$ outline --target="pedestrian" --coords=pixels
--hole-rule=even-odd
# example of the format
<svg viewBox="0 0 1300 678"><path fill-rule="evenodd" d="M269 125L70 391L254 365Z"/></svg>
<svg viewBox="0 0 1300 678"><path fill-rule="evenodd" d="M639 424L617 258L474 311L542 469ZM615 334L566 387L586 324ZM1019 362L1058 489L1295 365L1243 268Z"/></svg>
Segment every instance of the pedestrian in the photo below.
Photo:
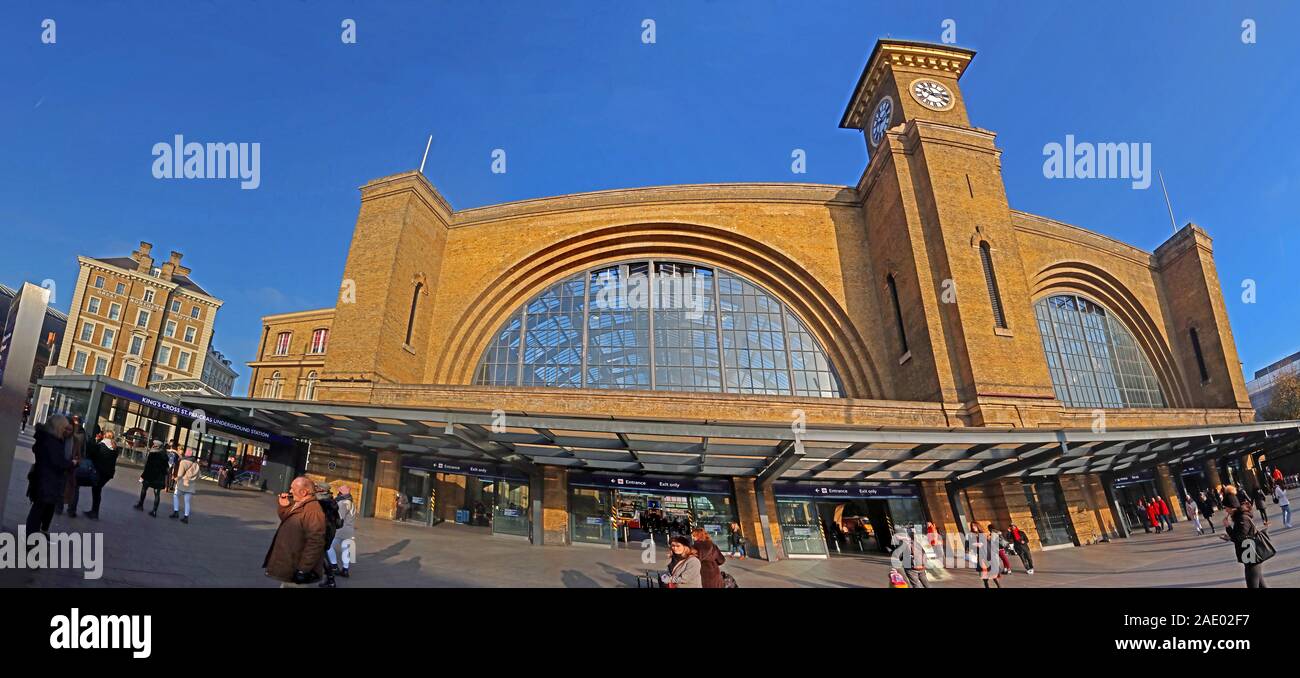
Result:
<svg viewBox="0 0 1300 678"><path fill-rule="evenodd" d="M331 566L338 567L341 558L341 568L338 568L338 574L345 578L350 577L350 564L354 561L355 547L355 528L356 508L348 485L341 485L337 496L335 500L342 527L338 528L330 545L327 549L327 557ZM339 555L334 552L337 547Z"/></svg>
<svg viewBox="0 0 1300 678"><path fill-rule="evenodd" d="M1145 532L1149 534L1152 530L1151 512L1148 507L1145 501L1145 498L1139 498L1136 502L1139 514L1142 518L1141 523L1142 521Z"/></svg>
<svg viewBox="0 0 1300 678"><path fill-rule="evenodd" d="M1281 467L1274 466L1271 476L1272 481L1275 486L1283 484L1284 476L1280 468Z"/></svg>
<svg viewBox="0 0 1300 678"><path fill-rule="evenodd" d="M305 476L299 476L292 481L290 491L279 495L277 512L280 522L264 560L263 567L267 576L281 582L281 588L304 587L322 579L325 546L326 518L315 495L313 482Z"/></svg>
<svg viewBox="0 0 1300 678"><path fill-rule="evenodd" d="M173 511L168 518L175 519L180 518L180 523L189 523L192 498L196 492L201 469L195 458L195 449L187 448L183 457L177 465L175 490L172 495ZM180 513L181 496L184 496L184 512L183 517Z"/></svg>
<svg viewBox="0 0 1300 678"><path fill-rule="evenodd" d="M1270 552L1272 547L1263 530L1257 527L1253 519L1252 501L1246 500L1241 503L1240 507L1232 512L1229 534L1236 550L1238 561L1243 564L1246 584L1247 588L1267 588L1262 569L1263 562L1274 554Z"/></svg>
<svg viewBox="0 0 1300 678"><path fill-rule="evenodd" d="M1189 492L1185 491L1183 499L1183 506L1186 518L1193 523L1199 537L1203 533L1203 529L1200 517L1200 506Z"/></svg>
<svg viewBox="0 0 1300 678"><path fill-rule="evenodd" d="M27 401L24 405L22 416L22 421L20 431L25 433L27 427L27 423L31 412L31 402Z"/></svg>
<svg viewBox="0 0 1300 678"><path fill-rule="evenodd" d="M1006 551L1006 541L1003 537L1002 532L991 523L987 526L988 528L989 540L991 545L996 548L1002 571L1011 574L1012 570L1008 555Z"/></svg>
<svg viewBox="0 0 1300 678"><path fill-rule="evenodd" d="M1163 496L1157 497L1157 498L1160 515L1159 518L1163 523L1166 531L1172 531L1173 525L1172 515L1169 508L1168 504Z"/></svg>
<svg viewBox="0 0 1300 678"><path fill-rule="evenodd" d="M175 490L175 478L177 465L179 464L180 456L177 447L177 443L174 441L168 444L167 454L168 470L166 482L166 491L172 494Z"/></svg>
<svg viewBox="0 0 1300 678"><path fill-rule="evenodd" d="M669 548L673 555L667 570L661 577L661 582L670 588L702 588L701 562L696 551L687 537L678 535L670 537Z"/></svg>
<svg viewBox="0 0 1300 678"><path fill-rule="evenodd" d="M1014 551L1019 557L1025 569L1028 574L1034 574L1034 566L1028 536L1014 524L1011 524L1008 531L1008 539Z"/></svg>
<svg viewBox="0 0 1300 678"><path fill-rule="evenodd" d="M1158 535L1163 532L1162 523L1160 519L1160 511L1158 502L1154 498L1147 502L1146 506L1148 522Z"/></svg>
<svg viewBox="0 0 1300 678"><path fill-rule="evenodd" d="M725 563L726 559L719 548L713 543L706 529L696 527L692 532L693 545L701 566L701 588L724 588L724 580L720 566Z"/></svg>
<svg viewBox="0 0 1300 678"><path fill-rule="evenodd" d="M1273 502L1279 505L1282 515L1283 524L1285 528L1291 528L1292 524L1291 511L1289 498L1286 491L1281 482L1274 484L1273 497Z"/></svg>
<svg viewBox="0 0 1300 678"><path fill-rule="evenodd" d="M1250 494L1254 506L1253 510L1261 519L1265 527L1269 526L1269 521L1266 509L1267 505L1268 497L1263 489L1257 486L1254 491Z"/></svg>
<svg viewBox="0 0 1300 678"><path fill-rule="evenodd" d="M729 547L729 551L728 555L742 559L746 559L745 541L739 524L734 521L730 523L728 535Z"/></svg>
<svg viewBox="0 0 1300 678"><path fill-rule="evenodd" d="M36 430L32 447L34 462L29 472L27 496L32 502L26 521L26 531L29 536L39 532L48 533L56 506L63 496L66 474L70 472L71 465L65 453L67 448L66 441L73 435L72 427L67 418L57 414L49 417L42 428Z"/></svg>
<svg viewBox="0 0 1300 678"><path fill-rule="evenodd" d="M407 515L407 509L408 503L405 495L399 490L395 495L394 504L395 520L399 522L405 522Z"/></svg>
<svg viewBox="0 0 1300 678"><path fill-rule="evenodd" d="M1213 523L1212 517L1215 511L1214 504L1204 491L1201 491L1198 496L1197 505L1201 515L1205 520L1206 526L1210 533L1213 533L1212 527Z"/></svg>
<svg viewBox="0 0 1300 678"><path fill-rule="evenodd" d="M163 441L156 440L151 443L150 450L146 457L144 468L140 476L141 488L138 501L133 508L142 511L148 490L153 489L153 506L149 513L150 517L156 517L160 501L160 492L166 485L168 471L167 464L167 457L163 449Z"/></svg>
<svg viewBox="0 0 1300 678"><path fill-rule="evenodd" d="M110 430L104 432L99 442L92 446L89 456L98 476L96 482L91 485L92 503L91 510L82 514L94 520L98 520L103 488L114 477L119 451L116 445L114 432Z"/></svg>
<svg viewBox="0 0 1300 678"><path fill-rule="evenodd" d="M915 539L913 535L901 531L896 535L899 541L898 549L894 552L901 556L901 563L895 563L900 566L905 574L908 587L913 588L929 588L929 582L926 570L928 564L924 546Z"/></svg>
<svg viewBox="0 0 1300 678"><path fill-rule="evenodd" d="M984 588L988 589L991 581L1000 590L1001 565L995 561L994 550L998 548L994 541L991 533L992 524L989 524L990 531L986 531L979 523L973 523L973 531L976 536L976 556Z"/></svg>
<svg viewBox="0 0 1300 678"><path fill-rule="evenodd" d="M73 428L72 434L65 442L65 458L69 461L71 470L66 474L64 494L56 506L56 513L63 514L65 505L68 507L66 514L70 517L75 517L78 494L78 488L75 470L86 454L86 442L87 438L80 415L72 415L69 420Z"/></svg>
<svg viewBox="0 0 1300 678"><path fill-rule="evenodd" d="M1230 510L1234 510L1240 507L1241 503L1241 499L1238 495L1238 489L1233 485L1226 485L1223 489L1223 496L1222 507Z"/></svg>

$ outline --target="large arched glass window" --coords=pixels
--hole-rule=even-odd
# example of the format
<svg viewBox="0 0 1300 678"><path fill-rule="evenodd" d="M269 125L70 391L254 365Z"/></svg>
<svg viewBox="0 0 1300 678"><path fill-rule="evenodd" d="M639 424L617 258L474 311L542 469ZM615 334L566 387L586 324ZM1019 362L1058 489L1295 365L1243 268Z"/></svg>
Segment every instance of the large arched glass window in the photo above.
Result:
<svg viewBox="0 0 1300 678"><path fill-rule="evenodd" d="M835 371L810 330L773 295L728 270L677 261L641 260L593 268L551 285L514 312L496 334L480 362L474 383L481 385L691 391L830 397L843 395Z"/></svg>
<svg viewBox="0 0 1300 678"><path fill-rule="evenodd" d="M1159 382L1148 360L1128 329L1112 315L1090 300L1074 295L1057 295L1035 302L1035 311L1056 397L1067 406L1103 408L1149 408L1166 406Z"/></svg>

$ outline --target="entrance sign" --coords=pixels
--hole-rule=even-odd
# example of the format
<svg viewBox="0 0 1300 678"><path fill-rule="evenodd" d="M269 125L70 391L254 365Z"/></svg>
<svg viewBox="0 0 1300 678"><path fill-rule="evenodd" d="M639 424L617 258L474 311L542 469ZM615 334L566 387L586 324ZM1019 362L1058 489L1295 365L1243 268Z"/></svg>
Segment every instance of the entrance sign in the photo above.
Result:
<svg viewBox="0 0 1300 678"><path fill-rule="evenodd" d="M773 485L773 495L781 497L867 499L916 498L920 496L919 489L916 485L908 484L862 483L826 483L780 482Z"/></svg>
<svg viewBox="0 0 1300 678"><path fill-rule="evenodd" d="M181 417L193 420L201 417L207 426L220 429L255 440L271 443L292 444L293 439L243 424L222 419L179 405L156 398L136 393L132 391L105 384L102 390L105 394L133 401L147 407L175 414Z"/></svg>
<svg viewBox="0 0 1300 678"><path fill-rule="evenodd" d="M9 490L14 456L22 413L26 400L41 330L45 318L50 290L25 282L22 289L15 298L4 321L3 332L0 336L0 524L3 524L5 505L4 498Z"/></svg>
<svg viewBox="0 0 1300 678"><path fill-rule="evenodd" d="M587 473L571 472L569 479L569 486L605 488L627 491L670 491L674 492L730 494L732 489L730 480L722 479L603 473Z"/></svg>

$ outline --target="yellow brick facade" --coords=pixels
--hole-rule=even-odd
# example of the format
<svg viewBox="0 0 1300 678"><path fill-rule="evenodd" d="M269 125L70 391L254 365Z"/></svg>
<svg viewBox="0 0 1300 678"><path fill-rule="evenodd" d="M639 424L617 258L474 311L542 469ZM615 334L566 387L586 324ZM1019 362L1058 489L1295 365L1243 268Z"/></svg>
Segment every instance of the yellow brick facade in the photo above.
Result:
<svg viewBox="0 0 1300 678"><path fill-rule="evenodd" d="M1190 224L1151 253L1070 224L1015 210L1008 204L995 133L971 125L958 81L974 53L947 47L881 41L855 91L843 125L865 129L881 97L892 97L896 112L856 185L772 184L681 185L574 194L456 211L422 175L413 171L376 179L361 188L360 208L335 309L267 316L249 395L259 397L270 370L279 370L289 384L309 370L320 371L317 400L399 406L660 418L682 421L789 421L793 410L803 410L810 424L925 427L1087 428L1096 424L1097 411L1064 406L1054 392L1032 304L1055 293L1081 294L1100 304L1133 334L1160 381L1167 408L1105 410L1106 425L1115 428L1241 423L1253 421L1206 231ZM672 257L730 269L773 293L803 320L835 365L845 398L809 398L702 393L487 387L472 383L480 357L506 319L533 295L579 270L600 264L647 257ZM1116 534L1115 518L1097 476L1079 476L1060 483L1076 539L1084 545ZM1002 480L967 490L963 507L973 521L1017 524L1038 539L1019 480ZM781 543L774 516L771 534L762 535L752 479L736 479L738 518L753 544ZM919 77L943 82L956 98L948 110L934 111L913 100L907 87ZM925 482L920 490L929 518L944 531L955 529L955 519L942 483ZM562 472L547 476L545 531L564 541ZM395 455L380 451L376 515L391 515ZM989 250L1006 321L998 327L981 260L981 247ZM331 328L330 350L309 360L297 352L315 327ZM887 281L895 280L908 347L902 351ZM292 331L295 355L276 357L268 353L280 331ZM1195 327L1208 373L1203 379L1188 339Z"/></svg>

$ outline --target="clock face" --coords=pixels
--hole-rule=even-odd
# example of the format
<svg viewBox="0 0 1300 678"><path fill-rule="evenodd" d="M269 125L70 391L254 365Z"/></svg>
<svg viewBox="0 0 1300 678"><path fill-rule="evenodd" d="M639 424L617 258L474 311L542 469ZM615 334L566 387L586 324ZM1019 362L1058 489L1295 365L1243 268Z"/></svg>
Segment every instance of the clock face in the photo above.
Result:
<svg viewBox="0 0 1300 678"><path fill-rule="evenodd" d="M879 103L871 119L870 134L870 139L873 146L878 145L892 121L894 105L891 97L886 96Z"/></svg>
<svg viewBox="0 0 1300 678"><path fill-rule="evenodd" d="M931 79L918 79L912 83L909 89L915 100L930 109L940 111L951 109L955 103L953 95L943 84Z"/></svg>

